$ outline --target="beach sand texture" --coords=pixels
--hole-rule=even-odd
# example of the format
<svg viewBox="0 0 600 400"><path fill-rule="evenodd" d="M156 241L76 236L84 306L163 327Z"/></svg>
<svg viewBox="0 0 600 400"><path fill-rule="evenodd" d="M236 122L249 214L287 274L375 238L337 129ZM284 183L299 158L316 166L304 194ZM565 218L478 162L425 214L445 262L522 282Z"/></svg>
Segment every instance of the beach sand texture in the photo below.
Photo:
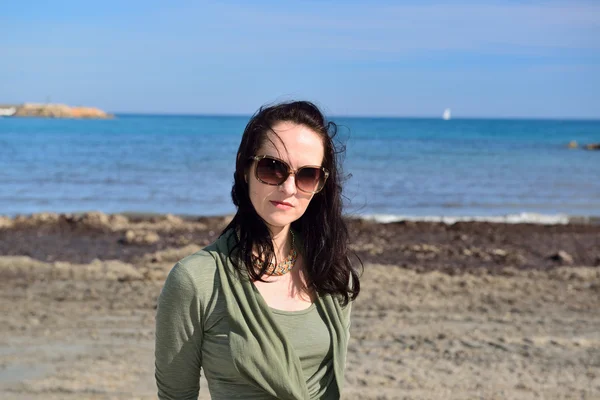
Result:
<svg viewBox="0 0 600 400"><path fill-rule="evenodd" d="M459 223L451 225L421 222L382 224L352 219L353 246L365 263L362 292L354 307L346 373L344 399L600 399L600 225L573 224L549 226L521 224ZM81 215L45 215L0 219L0 399L156 399L153 358L155 303L163 283L174 262L212 241L227 222L227 218L198 218L185 220L171 216L138 217L93 213ZM210 398L203 379L200 399Z"/></svg>

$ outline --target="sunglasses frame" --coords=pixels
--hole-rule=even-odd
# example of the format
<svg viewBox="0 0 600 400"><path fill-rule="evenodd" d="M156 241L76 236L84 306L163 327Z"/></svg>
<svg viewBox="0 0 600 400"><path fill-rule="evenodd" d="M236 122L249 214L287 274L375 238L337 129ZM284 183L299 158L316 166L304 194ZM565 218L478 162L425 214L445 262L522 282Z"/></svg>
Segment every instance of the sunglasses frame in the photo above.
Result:
<svg viewBox="0 0 600 400"><path fill-rule="evenodd" d="M315 194L321 191L325 185L326 182L329 175L329 171L324 167L316 165L306 165L299 168L297 170L292 168L287 162L276 157L267 155L258 155L250 157L250 161L256 161L257 163L263 159L269 159L274 160L280 162L287 167L287 175L283 181L279 184L275 184L266 182L259 178L258 173L258 167L255 168L255 176L258 181L264 184L272 186L279 186L289 179L289 175L294 175L294 180L296 188L304 193L308 193ZM303 189L298 186L298 181L295 176L304 168L315 168L319 169L324 173L323 186L319 190L315 191L307 191Z"/></svg>

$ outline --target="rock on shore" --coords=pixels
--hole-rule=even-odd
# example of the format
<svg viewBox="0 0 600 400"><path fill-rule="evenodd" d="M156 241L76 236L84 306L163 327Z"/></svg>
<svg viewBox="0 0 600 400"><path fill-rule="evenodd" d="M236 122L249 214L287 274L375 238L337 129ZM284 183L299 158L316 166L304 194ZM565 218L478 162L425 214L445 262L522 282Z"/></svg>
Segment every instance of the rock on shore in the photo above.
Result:
<svg viewBox="0 0 600 400"><path fill-rule="evenodd" d="M600 143L593 143L585 146L586 149L589 150L600 150Z"/></svg>
<svg viewBox="0 0 600 400"><path fill-rule="evenodd" d="M91 107L75 107L62 104L51 104L25 103L21 105L15 106L16 112L12 115L18 117L35 117L58 118L77 118L104 119L113 118L113 115L107 113L97 108Z"/></svg>

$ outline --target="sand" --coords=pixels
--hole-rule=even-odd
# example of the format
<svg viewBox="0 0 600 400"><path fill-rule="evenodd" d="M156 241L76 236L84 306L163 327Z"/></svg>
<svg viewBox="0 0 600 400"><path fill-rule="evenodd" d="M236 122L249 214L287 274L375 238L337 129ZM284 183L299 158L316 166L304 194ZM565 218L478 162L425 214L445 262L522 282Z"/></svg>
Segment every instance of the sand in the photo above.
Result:
<svg viewBox="0 0 600 400"><path fill-rule="evenodd" d="M343 399L599 399L600 393L600 225L549 226L463 223L448 226L436 223L380 224L351 220L355 248L365 262L362 293L354 306ZM136 218L95 213L78 216L53 214L17 219L0 219L0 399L156 399L153 371L155 302L172 263L209 242L227 222L227 218L202 218L186 220L170 216ZM201 382L201 400L210 398L205 380Z"/></svg>

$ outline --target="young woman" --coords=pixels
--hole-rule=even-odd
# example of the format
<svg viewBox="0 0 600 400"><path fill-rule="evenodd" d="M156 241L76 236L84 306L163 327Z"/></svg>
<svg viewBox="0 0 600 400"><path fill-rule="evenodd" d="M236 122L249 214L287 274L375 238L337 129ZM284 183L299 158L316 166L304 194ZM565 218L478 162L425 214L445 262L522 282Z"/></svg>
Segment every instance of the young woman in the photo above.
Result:
<svg viewBox="0 0 600 400"><path fill-rule="evenodd" d="M204 370L212 399L339 399L344 380L344 370L349 334L351 303L360 292L359 276L348 256L348 231L342 218L341 173L333 140L336 130L335 124L327 122L317 107L309 102L300 101L280 104L260 109L247 124L237 155L232 198L237 210L236 215L215 243L177 263L169 274L159 298L156 325L155 372L159 399L196 399L198 395L200 368Z"/></svg>

